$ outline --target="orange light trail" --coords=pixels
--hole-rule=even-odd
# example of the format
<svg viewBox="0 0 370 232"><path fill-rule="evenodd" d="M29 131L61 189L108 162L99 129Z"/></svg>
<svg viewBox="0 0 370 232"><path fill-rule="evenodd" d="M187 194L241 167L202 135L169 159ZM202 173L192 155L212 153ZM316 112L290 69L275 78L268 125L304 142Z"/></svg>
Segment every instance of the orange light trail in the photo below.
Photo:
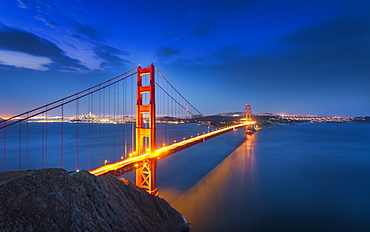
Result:
<svg viewBox="0 0 370 232"><path fill-rule="evenodd" d="M89 171L92 174L98 176L106 174L111 173L124 168L127 166L137 163L142 162L148 159L152 159L157 158L157 159L164 158L160 156L168 153L166 156L173 154L183 149L178 148L185 147L183 148L189 147L198 143L208 138L208 139L237 128L253 124L255 124L255 121L249 121L249 122L227 127L209 132L201 135L184 140L180 142L174 143L170 145L162 147L158 149L154 152L152 154L148 153L138 156L130 157L123 160L118 161L114 163L108 164Z"/></svg>

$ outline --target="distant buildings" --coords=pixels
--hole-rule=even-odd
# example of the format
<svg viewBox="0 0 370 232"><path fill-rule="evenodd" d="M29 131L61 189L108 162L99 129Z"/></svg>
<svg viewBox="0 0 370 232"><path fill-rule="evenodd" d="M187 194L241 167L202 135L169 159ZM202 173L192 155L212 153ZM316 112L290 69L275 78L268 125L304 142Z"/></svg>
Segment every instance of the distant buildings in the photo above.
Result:
<svg viewBox="0 0 370 232"><path fill-rule="evenodd" d="M293 121L300 121L319 122L350 122L355 120L355 117L330 117L326 116L310 115L278 115L280 119L288 120Z"/></svg>
<svg viewBox="0 0 370 232"><path fill-rule="evenodd" d="M179 124L182 123L193 123L205 125L221 126L239 123L245 119L245 113L241 112L235 112L233 113L222 113L215 115L201 116L179 117L162 116L155 119L157 123ZM288 124L293 124L307 122L370 122L370 117L335 117L312 115L281 115L266 113L252 115L257 120L267 121L265 120L280 122L284 122ZM90 113L86 115L76 115L71 117L51 116L53 117L38 116L28 119L27 122L57 122L80 123L110 123L114 124L121 123L135 123L136 117L131 115L127 116L120 115L116 116L106 115L95 115ZM20 119L19 117L14 120ZM0 123L2 120L0 117Z"/></svg>

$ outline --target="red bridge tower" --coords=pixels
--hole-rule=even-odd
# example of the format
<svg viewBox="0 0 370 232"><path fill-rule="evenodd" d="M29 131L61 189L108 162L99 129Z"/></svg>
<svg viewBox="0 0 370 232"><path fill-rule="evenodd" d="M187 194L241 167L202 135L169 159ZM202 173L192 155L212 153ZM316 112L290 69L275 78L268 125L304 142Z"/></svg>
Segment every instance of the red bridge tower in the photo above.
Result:
<svg viewBox="0 0 370 232"><path fill-rule="evenodd" d="M252 120L251 105L248 105L247 103L246 108L246 122L251 122ZM246 128L246 133L250 134L254 133L253 132L254 125L247 125Z"/></svg>
<svg viewBox="0 0 370 232"><path fill-rule="evenodd" d="M154 68L153 64L145 68L138 67L137 82L137 95L136 118L136 155L141 155L147 153L147 152L152 153L156 150L156 144L155 105L155 89ZM157 159L149 159L144 162L142 167L136 169L136 184L138 187L146 189L151 195L158 195L156 184L156 169Z"/></svg>
<svg viewBox="0 0 370 232"><path fill-rule="evenodd" d="M252 120L251 105L246 105L246 120L247 122L252 121Z"/></svg>

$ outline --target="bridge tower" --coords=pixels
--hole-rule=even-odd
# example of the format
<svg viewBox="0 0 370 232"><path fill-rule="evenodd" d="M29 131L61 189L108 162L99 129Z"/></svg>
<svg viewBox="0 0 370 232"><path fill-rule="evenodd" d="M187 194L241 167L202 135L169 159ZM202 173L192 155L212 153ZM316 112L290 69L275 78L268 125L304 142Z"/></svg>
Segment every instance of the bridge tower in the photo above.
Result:
<svg viewBox="0 0 370 232"><path fill-rule="evenodd" d="M246 108L246 122L248 122L252 121L251 105L248 105L247 103ZM254 126L252 125L247 125L246 128L246 133L251 134L252 132L252 130Z"/></svg>
<svg viewBox="0 0 370 232"><path fill-rule="evenodd" d="M252 121L252 120L251 105L246 105L246 120L247 122Z"/></svg>
<svg viewBox="0 0 370 232"><path fill-rule="evenodd" d="M141 155L148 152L151 153L156 150L156 136L155 113L155 89L154 68L153 64L145 68L138 67L137 80L137 95L136 118L136 155ZM156 159L149 159L144 162L142 167L136 169L136 184L138 187L146 189L151 195L158 195L156 184L156 166L157 162Z"/></svg>

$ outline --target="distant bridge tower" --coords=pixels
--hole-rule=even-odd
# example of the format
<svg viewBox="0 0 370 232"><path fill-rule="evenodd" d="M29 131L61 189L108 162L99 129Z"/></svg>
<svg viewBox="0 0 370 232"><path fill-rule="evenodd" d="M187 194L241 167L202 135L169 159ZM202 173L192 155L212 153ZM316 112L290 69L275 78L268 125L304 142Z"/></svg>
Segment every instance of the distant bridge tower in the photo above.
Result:
<svg viewBox="0 0 370 232"><path fill-rule="evenodd" d="M141 155L148 152L151 153L156 150L156 136L155 113L155 89L154 68L153 64L145 68L138 67L137 82L137 95L136 118L136 155ZM150 194L154 195L158 194L156 186L156 169L157 159L149 159L144 162L142 167L136 169L136 185L141 188L146 189Z"/></svg>
<svg viewBox="0 0 370 232"><path fill-rule="evenodd" d="M252 120L251 105L248 105L247 103L246 108L246 122L251 122ZM250 134L254 132L251 131L254 129L254 124L252 125L247 125L246 128L246 133Z"/></svg>
<svg viewBox="0 0 370 232"><path fill-rule="evenodd" d="M246 105L246 122L252 121L252 120L251 105Z"/></svg>

